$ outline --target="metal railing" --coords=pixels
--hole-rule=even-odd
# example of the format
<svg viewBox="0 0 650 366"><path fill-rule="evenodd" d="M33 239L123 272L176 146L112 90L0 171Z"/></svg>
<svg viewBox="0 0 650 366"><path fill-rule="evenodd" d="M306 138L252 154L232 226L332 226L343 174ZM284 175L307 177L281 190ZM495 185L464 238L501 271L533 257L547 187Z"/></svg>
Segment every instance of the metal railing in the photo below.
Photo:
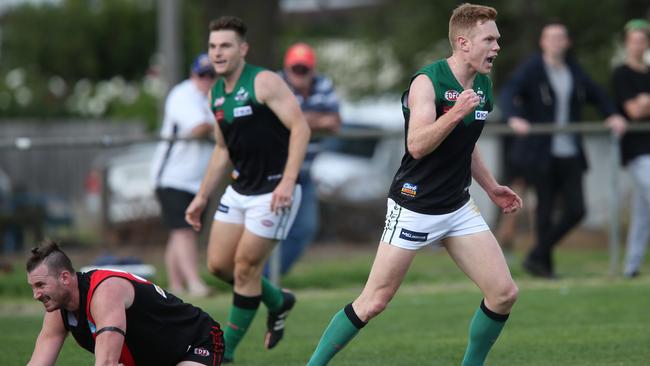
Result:
<svg viewBox="0 0 650 366"><path fill-rule="evenodd" d="M610 274L617 274L620 258L620 203L618 199L620 184L619 172L620 166L620 138L615 135L601 122L591 122L571 123L564 126L557 126L552 123L541 124L537 123L530 126L529 134L577 133L582 134L610 135L610 157L609 161L610 177L610 217L608 241L610 260ZM165 139L153 134L139 134L132 136L123 136L107 135L83 137L32 137L0 138L0 150L22 150L60 148L101 147L116 147L148 142L179 140L192 140L187 138ZM335 137L343 139L379 138L400 137L404 133L402 129L370 129L363 129L343 130ZM504 124L488 123L483 132L486 135L514 136L515 134L510 127ZM627 133L650 132L650 123L639 123L633 122L628 124ZM271 268L272 280L279 281L279 258L276 252L271 261Z"/></svg>

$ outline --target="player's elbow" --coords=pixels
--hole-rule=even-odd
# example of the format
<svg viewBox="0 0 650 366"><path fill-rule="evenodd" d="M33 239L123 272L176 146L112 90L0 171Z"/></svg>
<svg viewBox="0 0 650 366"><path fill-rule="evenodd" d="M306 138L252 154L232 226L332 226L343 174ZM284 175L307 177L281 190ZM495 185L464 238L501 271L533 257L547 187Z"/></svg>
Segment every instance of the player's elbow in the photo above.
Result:
<svg viewBox="0 0 650 366"><path fill-rule="evenodd" d="M423 146L422 145L412 141L408 141L407 144L407 150L409 154L412 157L417 160L418 160L425 156L426 152Z"/></svg>
<svg viewBox="0 0 650 366"><path fill-rule="evenodd" d="M311 129L305 120L303 119L300 123L296 123L293 127L291 131L292 134L297 134L295 135L299 136L300 140L308 141L311 137Z"/></svg>

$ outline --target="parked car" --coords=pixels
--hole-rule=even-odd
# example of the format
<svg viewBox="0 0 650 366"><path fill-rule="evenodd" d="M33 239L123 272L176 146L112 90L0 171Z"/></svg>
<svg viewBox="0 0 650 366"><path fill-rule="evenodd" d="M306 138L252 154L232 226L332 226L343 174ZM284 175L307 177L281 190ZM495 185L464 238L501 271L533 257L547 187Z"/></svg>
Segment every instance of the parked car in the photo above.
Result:
<svg viewBox="0 0 650 366"><path fill-rule="evenodd" d="M102 228L115 233L121 241L128 241L127 235L132 235L134 230L143 229L149 229L148 225L142 226L143 223L158 223L160 214L160 208L155 196L154 187L150 177L150 168L154 152L156 147L156 143L147 143L121 147L102 154L93 162L93 167L86 180L86 207L90 214L95 215Z"/></svg>
<svg viewBox="0 0 650 366"><path fill-rule="evenodd" d="M391 98L352 104L344 103L341 109L343 123L340 137L329 138L325 144L324 149L314 160L311 170L320 198L326 201L337 201L357 204L384 200L395 172L399 166L404 151L403 132L403 118L400 105L396 98Z"/></svg>

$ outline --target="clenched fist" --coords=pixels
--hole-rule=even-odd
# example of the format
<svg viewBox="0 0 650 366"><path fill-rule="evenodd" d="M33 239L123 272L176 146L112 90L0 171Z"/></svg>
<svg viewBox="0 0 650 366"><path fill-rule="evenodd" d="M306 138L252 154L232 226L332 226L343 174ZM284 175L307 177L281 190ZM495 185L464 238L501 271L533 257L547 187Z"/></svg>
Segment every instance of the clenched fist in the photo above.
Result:
<svg viewBox="0 0 650 366"><path fill-rule="evenodd" d="M473 112L475 108L479 105L480 99L479 97L473 89L466 89L459 95L453 108L458 114L460 119Z"/></svg>

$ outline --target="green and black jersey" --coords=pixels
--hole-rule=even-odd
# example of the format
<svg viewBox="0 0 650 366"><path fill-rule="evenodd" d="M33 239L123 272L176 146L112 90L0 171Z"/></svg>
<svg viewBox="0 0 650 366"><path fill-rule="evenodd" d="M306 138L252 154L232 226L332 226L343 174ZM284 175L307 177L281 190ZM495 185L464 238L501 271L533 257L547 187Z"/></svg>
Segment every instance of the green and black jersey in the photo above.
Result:
<svg viewBox="0 0 650 366"><path fill-rule="evenodd" d="M216 119L223 134L230 157L235 169L232 186L238 193L246 195L256 195L272 192L280 181L287 161L290 132L273 112L266 105L259 102L256 97L254 84L257 74L266 69L246 64L232 92L226 94L224 80L220 79L216 82L211 91L211 107Z"/></svg>
<svg viewBox="0 0 650 366"><path fill-rule="evenodd" d="M389 197L401 206L418 213L439 215L452 212L461 207L469 200L469 187L471 183L471 156L476 142L481 134L487 114L493 109L492 85L487 75L477 74L473 84L473 90L478 94L480 101L478 107L461 121L433 152L419 159L414 159L409 153L407 148L389 191ZM446 59L441 59L419 70L410 81L420 74L426 75L431 81L435 90L436 117L439 118L451 109L463 88L452 73ZM407 137L408 133L410 111L408 107L408 90L401 96Z"/></svg>

